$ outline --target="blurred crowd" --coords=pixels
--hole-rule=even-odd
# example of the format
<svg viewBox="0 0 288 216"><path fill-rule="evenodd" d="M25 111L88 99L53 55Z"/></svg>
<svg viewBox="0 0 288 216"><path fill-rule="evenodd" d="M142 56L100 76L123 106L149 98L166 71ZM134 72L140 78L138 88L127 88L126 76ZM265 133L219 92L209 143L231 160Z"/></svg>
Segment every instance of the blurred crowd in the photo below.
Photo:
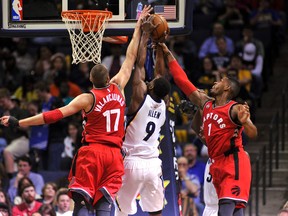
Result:
<svg viewBox="0 0 288 216"><path fill-rule="evenodd" d="M287 25L285 4L284 0L261 0L257 1L229 0L194 0L194 12L193 33L183 36L169 36L166 42L191 81L199 88L208 92L214 83L226 76L232 76L238 79L241 85L241 91L236 100L240 102L247 102L250 107L253 121L257 121L254 114L261 105L262 92L269 90L269 78L273 73L273 66L279 54L279 50L285 42L286 29ZM5 211L11 216L11 212L23 211L35 216L42 215L47 211L51 215L72 215L71 211L73 204L67 194L67 183L55 175L54 182L50 182L42 176L39 171L68 172L74 155L77 150L81 145L81 113L69 118L66 118L54 124L27 128L0 128L0 212ZM68 38L35 37L37 38L0 38L0 107L1 115L12 115L19 119L56 108L67 104L75 97L83 92L87 92L92 86L89 80L89 73L93 63L81 63L77 65L71 65L71 46ZM188 215L202 215L204 207L202 190L204 179L205 163L208 157L206 148L197 137L191 128L191 119L193 115L187 115L176 109L176 142L179 172L182 183L183 211ZM108 68L111 78L118 72L124 60L126 45L110 44L103 42L102 53L102 63ZM173 83L171 78L172 89L171 96L178 106L186 97Z"/></svg>

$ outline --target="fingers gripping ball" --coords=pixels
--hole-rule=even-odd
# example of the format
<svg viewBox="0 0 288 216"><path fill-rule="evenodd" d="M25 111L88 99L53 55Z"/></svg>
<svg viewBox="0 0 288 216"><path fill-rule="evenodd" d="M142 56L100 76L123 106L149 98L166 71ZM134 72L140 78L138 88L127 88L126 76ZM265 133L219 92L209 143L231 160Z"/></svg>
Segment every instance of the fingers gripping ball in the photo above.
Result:
<svg viewBox="0 0 288 216"><path fill-rule="evenodd" d="M169 34L169 29L168 24L166 20L163 16L156 14L152 14L151 16L153 17L152 21L154 26L156 26L156 28L152 31L151 36L153 41L156 42L164 42L165 40L166 35Z"/></svg>

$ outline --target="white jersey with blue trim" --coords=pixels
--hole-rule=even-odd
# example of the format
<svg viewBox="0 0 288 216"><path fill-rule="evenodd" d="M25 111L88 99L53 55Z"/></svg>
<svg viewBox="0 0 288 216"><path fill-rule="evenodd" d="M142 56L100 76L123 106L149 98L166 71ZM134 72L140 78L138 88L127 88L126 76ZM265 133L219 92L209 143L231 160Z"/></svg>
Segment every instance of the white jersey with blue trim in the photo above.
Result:
<svg viewBox="0 0 288 216"><path fill-rule="evenodd" d="M126 129L125 138L123 145L123 147L126 152L126 157L139 157L145 159L151 158L155 158L159 156L159 152L158 148L159 144L159 139L161 127L164 125L166 118L166 105L164 100L158 101L153 100L151 96L147 94L142 104L139 108L137 112L132 116L127 116L127 120L128 120Z"/></svg>

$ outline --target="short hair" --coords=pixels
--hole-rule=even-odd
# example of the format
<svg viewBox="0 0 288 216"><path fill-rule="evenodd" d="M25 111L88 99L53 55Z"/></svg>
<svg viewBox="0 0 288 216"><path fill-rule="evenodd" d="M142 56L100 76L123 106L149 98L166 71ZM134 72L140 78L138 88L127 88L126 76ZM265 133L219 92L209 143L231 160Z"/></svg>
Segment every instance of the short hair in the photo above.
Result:
<svg viewBox="0 0 288 216"><path fill-rule="evenodd" d="M20 191L19 195L22 196L25 189L31 187L33 187L35 191L35 187L34 184L32 184L28 183L30 184L25 184L21 187L19 193Z"/></svg>
<svg viewBox="0 0 288 216"><path fill-rule="evenodd" d="M109 73L107 69L104 65L100 64L96 64L91 70L92 84L93 82L94 87L98 88L105 87L106 85L106 81L109 76Z"/></svg>
<svg viewBox="0 0 288 216"><path fill-rule="evenodd" d="M164 99L164 97L168 94L169 94L171 87L169 82L164 78L161 77L154 80L154 86L153 91L156 96L162 99Z"/></svg>
<svg viewBox="0 0 288 216"><path fill-rule="evenodd" d="M29 156L24 155L24 156L19 157L17 160L17 164L21 161L27 162L30 166L32 166L32 162Z"/></svg>
<svg viewBox="0 0 288 216"><path fill-rule="evenodd" d="M196 146L194 143L187 143L183 146L183 150L185 150L187 146L192 146L197 149L195 150L198 150L197 144Z"/></svg>
<svg viewBox="0 0 288 216"><path fill-rule="evenodd" d="M60 196L64 195L68 195L68 189L66 188L60 188L57 193L56 198L56 200L58 203Z"/></svg>
<svg viewBox="0 0 288 216"><path fill-rule="evenodd" d="M237 97L240 91L240 84L238 80L233 77L229 76L228 77L227 76L230 87L231 91L230 89L229 99L233 99L233 98Z"/></svg>
<svg viewBox="0 0 288 216"><path fill-rule="evenodd" d="M1 88L0 91L0 98L10 98L11 96L11 95L10 91L6 88Z"/></svg>

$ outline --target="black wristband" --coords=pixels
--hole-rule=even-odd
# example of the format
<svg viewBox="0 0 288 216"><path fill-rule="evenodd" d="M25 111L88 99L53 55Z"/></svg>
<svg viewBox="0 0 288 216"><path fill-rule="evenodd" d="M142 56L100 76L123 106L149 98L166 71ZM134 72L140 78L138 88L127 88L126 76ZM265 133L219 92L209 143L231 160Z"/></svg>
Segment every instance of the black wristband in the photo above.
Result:
<svg viewBox="0 0 288 216"><path fill-rule="evenodd" d="M8 120L9 126L12 127L19 127L19 120L16 118L12 116L10 116Z"/></svg>

